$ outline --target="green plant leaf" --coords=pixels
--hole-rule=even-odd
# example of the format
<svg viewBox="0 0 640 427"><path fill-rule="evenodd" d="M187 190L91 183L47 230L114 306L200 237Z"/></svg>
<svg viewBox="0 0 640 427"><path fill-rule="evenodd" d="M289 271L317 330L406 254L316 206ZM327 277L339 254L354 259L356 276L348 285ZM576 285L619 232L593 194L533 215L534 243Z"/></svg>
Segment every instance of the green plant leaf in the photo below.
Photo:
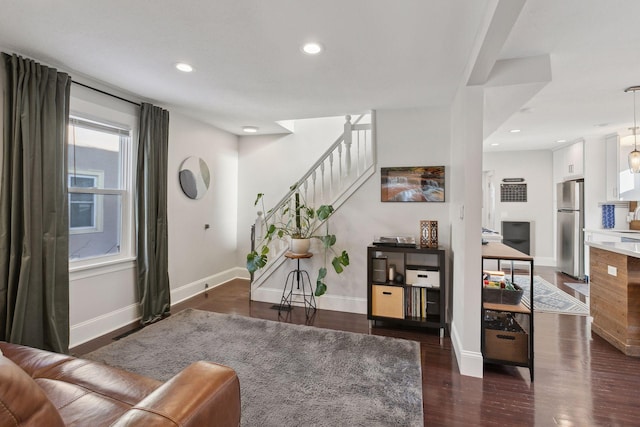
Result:
<svg viewBox="0 0 640 427"><path fill-rule="evenodd" d="M332 263L333 267L337 274L338 274L342 273L343 269L340 260L340 258L336 256L336 257L333 258Z"/></svg>
<svg viewBox="0 0 640 427"><path fill-rule="evenodd" d="M322 221L326 220L333 213L334 209L332 205L322 205L317 209L316 213L318 218Z"/></svg>
<svg viewBox="0 0 640 427"><path fill-rule="evenodd" d="M324 235L326 236L322 236L318 239L320 239L322 243L324 248L329 248L336 244L336 236L334 235Z"/></svg>
<svg viewBox="0 0 640 427"><path fill-rule="evenodd" d="M314 218L316 213L314 209L304 206L304 208L306 215L309 219L313 219Z"/></svg>
<svg viewBox="0 0 640 427"><path fill-rule="evenodd" d="M321 282L317 282L315 293L315 296L319 297L326 293L327 288L326 284L325 284Z"/></svg>
<svg viewBox="0 0 640 427"><path fill-rule="evenodd" d="M254 203L254 206L258 206L257 205L260 200L264 195L263 193L258 193L256 199Z"/></svg>
<svg viewBox="0 0 640 427"><path fill-rule="evenodd" d="M274 233L276 232L276 228L274 224L270 224L267 230L265 237L268 240L272 238Z"/></svg>
<svg viewBox="0 0 640 427"><path fill-rule="evenodd" d="M318 276L316 283L315 297L316 296L320 297L319 296L323 295L326 291L327 287L323 280L326 276L327 272L326 268L323 267L319 269Z"/></svg>
<svg viewBox="0 0 640 427"><path fill-rule="evenodd" d="M341 263L345 267L349 265L349 256L346 250L343 250L341 256L340 255Z"/></svg>
<svg viewBox="0 0 640 427"><path fill-rule="evenodd" d="M348 254L347 252L343 250L342 254L339 256L334 257L332 261L332 264L337 274L339 274L344 270L343 265L345 267L349 265L349 259Z"/></svg>
<svg viewBox="0 0 640 427"><path fill-rule="evenodd" d="M259 254L255 251L250 252L247 256L247 260L246 265L248 271L253 274L253 273L266 265L267 261L267 256L265 252L263 247L263 253ZM267 251L268 253L268 248Z"/></svg>

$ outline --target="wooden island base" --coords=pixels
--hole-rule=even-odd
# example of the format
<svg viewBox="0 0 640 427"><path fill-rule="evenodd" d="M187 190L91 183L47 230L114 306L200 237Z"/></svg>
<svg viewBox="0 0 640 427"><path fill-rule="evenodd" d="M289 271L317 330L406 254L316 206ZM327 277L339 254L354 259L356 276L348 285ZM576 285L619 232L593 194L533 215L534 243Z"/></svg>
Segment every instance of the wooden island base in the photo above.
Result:
<svg viewBox="0 0 640 427"><path fill-rule="evenodd" d="M590 313L593 318L591 330L600 336L626 355L640 357L640 259L635 257L593 247L590 247Z"/></svg>

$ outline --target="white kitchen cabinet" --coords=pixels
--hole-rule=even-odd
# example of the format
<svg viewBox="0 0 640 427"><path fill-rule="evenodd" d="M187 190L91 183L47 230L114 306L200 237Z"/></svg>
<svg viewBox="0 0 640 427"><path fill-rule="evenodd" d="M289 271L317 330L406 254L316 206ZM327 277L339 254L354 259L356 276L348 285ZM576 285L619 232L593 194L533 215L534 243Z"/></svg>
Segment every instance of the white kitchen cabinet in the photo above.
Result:
<svg viewBox="0 0 640 427"><path fill-rule="evenodd" d="M583 140L578 142L574 143L567 147L568 150L567 155L567 160L566 164L569 178L570 177L582 178L584 175L584 144Z"/></svg>
<svg viewBox="0 0 640 427"><path fill-rule="evenodd" d="M634 148L634 143L633 136L620 137L617 133L605 137L605 151L606 155L605 172L606 201L625 201L640 200L640 174L635 174L631 173L628 163L628 158L629 154Z"/></svg>
<svg viewBox="0 0 640 427"><path fill-rule="evenodd" d="M619 164L619 134L613 134L605 137L605 184L606 194L605 201L616 201L620 199L619 188L619 173L620 169Z"/></svg>
<svg viewBox="0 0 640 427"><path fill-rule="evenodd" d="M579 141L561 148L553 152L554 173L554 179L556 183L574 179L579 179L584 177L584 141Z"/></svg>

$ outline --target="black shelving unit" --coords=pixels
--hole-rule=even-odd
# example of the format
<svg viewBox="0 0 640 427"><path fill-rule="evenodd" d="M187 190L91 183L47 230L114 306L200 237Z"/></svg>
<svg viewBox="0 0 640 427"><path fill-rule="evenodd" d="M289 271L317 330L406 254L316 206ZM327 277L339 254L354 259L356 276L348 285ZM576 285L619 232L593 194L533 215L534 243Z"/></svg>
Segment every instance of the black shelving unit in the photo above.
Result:
<svg viewBox="0 0 640 427"><path fill-rule="evenodd" d="M483 271L485 267L485 261L494 260L497 264L497 269L501 270L501 261L508 261L510 265L510 272L512 283L514 274L514 262L528 264L528 273L530 281L529 298L529 305L522 301L518 304L504 304L485 302L483 297L481 316L482 334L481 345L484 362L490 363L529 367L531 381L534 381L534 321L533 298L534 263L532 257L501 243L491 242L482 247ZM492 270L496 268L487 268Z"/></svg>
<svg viewBox="0 0 640 427"><path fill-rule="evenodd" d="M431 248L384 246L368 246L367 251L367 261L368 319L375 325L376 320L414 326L440 329L440 337L444 336L446 329L445 307L446 301L445 274L445 250ZM394 266L394 273L390 278L389 269Z"/></svg>

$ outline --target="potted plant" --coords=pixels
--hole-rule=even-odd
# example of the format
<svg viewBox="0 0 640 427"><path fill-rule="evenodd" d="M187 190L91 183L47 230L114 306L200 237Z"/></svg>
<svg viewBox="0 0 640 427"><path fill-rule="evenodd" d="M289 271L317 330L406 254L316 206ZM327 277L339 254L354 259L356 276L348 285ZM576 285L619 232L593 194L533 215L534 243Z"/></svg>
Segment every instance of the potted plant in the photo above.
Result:
<svg viewBox="0 0 640 427"><path fill-rule="evenodd" d="M336 236L329 232L328 218L334 213L333 205L322 205L316 209L307 205L302 196L297 190L297 184L290 189L295 192L293 199L282 207L278 215L267 215L265 223L265 234L254 250L247 254L246 268L252 274L266 265L268 261L269 243L274 239L288 239L292 242L299 240L307 240L306 249L297 249L298 252L307 253L311 239L318 239L321 243L324 259L324 266L319 269L316 284L315 296L322 296L326 291L327 287L324 281L327 274L327 263L329 255L333 255L331 263L337 274L341 273L345 267L349 265L349 255L344 249L340 254L335 250ZM264 206L263 193L259 193L256 198L254 206L261 204L264 212ZM324 233L318 233L319 229L324 229Z"/></svg>

